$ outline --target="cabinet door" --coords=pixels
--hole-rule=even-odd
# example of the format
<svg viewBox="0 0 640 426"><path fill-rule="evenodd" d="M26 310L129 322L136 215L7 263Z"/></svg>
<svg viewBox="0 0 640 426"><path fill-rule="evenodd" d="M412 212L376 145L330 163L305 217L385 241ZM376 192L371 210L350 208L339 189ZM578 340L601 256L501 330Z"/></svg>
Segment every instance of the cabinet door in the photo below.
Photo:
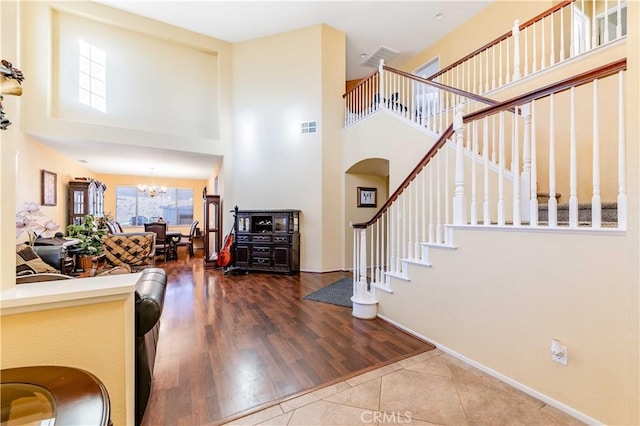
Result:
<svg viewBox="0 0 640 426"><path fill-rule="evenodd" d="M236 245L235 253L236 257L235 262L236 265L241 265L245 266L249 265L250 259L250 247L248 246L240 245Z"/></svg>
<svg viewBox="0 0 640 426"><path fill-rule="evenodd" d="M285 268L290 268L290 251L289 247L283 246L274 246L273 249L273 261L274 267Z"/></svg>

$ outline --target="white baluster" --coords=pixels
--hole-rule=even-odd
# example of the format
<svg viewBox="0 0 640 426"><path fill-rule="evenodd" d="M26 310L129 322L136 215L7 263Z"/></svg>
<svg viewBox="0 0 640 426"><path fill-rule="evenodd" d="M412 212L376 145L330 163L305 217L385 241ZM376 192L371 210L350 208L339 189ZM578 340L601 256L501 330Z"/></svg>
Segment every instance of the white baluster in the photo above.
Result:
<svg viewBox="0 0 640 426"><path fill-rule="evenodd" d="M378 65L378 73L380 76L378 79L378 109L382 108L384 105L384 100L386 97L386 95L384 91L384 59L380 59L380 65Z"/></svg>
<svg viewBox="0 0 640 426"><path fill-rule="evenodd" d="M371 267L370 282L375 282L375 247L374 228L375 227L371 226L368 228L370 231L370 237L371 241L370 248L370 255L371 261L370 263Z"/></svg>
<svg viewBox="0 0 640 426"><path fill-rule="evenodd" d="M388 230L387 215L388 209L381 215L381 240L380 244L381 250L381 272L380 281L386 283L386 279L385 272L387 271L388 259L388 246L387 248L388 240Z"/></svg>
<svg viewBox="0 0 640 426"><path fill-rule="evenodd" d="M483 119L483 149L484 171L484 176L483 180L484 188L483 217L483 223L485 226L489 226L491 221L490 218L490 213L489 206L490 208L489 191L489 117L485 116Z"/></svg>
<svg viewBox="0 0 640 426"><path fill-rule="evenodd" d="M493 59L492 64L492 87L491 85L492 90L496 90L496 50L498 45L494 45L490 48L492 49L493 56L492 54Z"/></svg>
<svg viewBox="0 0 640 426"><path fill-rule="evenodd" d="M498 226L505 226L504 205L504 182L505 160L505 146L504 133L505 129L504 120L504 111L500 111L499 116L499 133L498 158L499 156L498 164L499 168L498 181L498 202L497 206L498 210Z"/></svg>
<svg viewBox="0 0 640 426"><path fill-rule="evenodd" d="M414 239L413 237L414 245L414 259L419 260L420 258L420 250L419 227L419 220L420 216L419 209L420 205L418 201L419 201L419 190L420 188L418 175L414 181L414 198L413 196L414 204L414 215L413 213L414 221ZM422 178L422 169L420 173Z"/></svg>
<svg viewBox="0 0 640 426"><path fill-rule="evenodd" d="M436 242L441 244L443 232L441 213L441 158L448 148L447 149L446 145L439 151L437 155L436 180L436 213L437 217L436 224Z"/></svg>
<svg viewBox="0 0 640 426"><path fill-rule="evenodd" d="M538 226L538 211L537 188L537 150L535 113L535 103L533 100L530 105L531 105L531 167L530 190L530 220L531 226Z"/></svg>
<svg viewBox="0 0 640 426"><path fill-rule="evenodd" d="M359 257L358 255L359 251L358 246L358 241L359 241L357 237L358 233L358 229L354 227L353 232L353 263L352 267L353 277L353 294L355 297L357 289L356 284L358 280L357 273L359 269L358 261Z"/></svg>
<svg viewBox="0 0 640 426"><path fill-rule="evenodd" d="M426 193L427 189L426 184L426 167L422 171L422 185L421 208L421 217L422 223L421 225L422 229L421 242L427 242L426 227L426 219L427 215L426 204L426 199L427 195Z"/></svg>
<svg viewBox="0 0 640 426"><path fill-rule="evenodd" d="M622 21L621 8L622 10L621 4L621 0L617 0L617 16L616 35L616 39L618 39L622 37Z"/></svg>
<svg viewBox="0 0 640 426"><path fill-rule="evenodd" d="M497 46L498 46L499 52L499 73L498 77L499 77L498 87L502 87L503 85L503 72L504 74L503 66L502 41L500 41Z"/></svg>
<svg viewBox="0 0 640 426"><path fill-rule="evenodd" d="M626 164L625 166L626 156L624 118L624 91L623 72L619 70L618 77L618 192L617 205L618 229L626 229L627 225L627 205L626 182Z"/></svg>
<svg viewBox="0 0 640 426"><path fill-rule="evenodd" d="M510 42L508 37L505 41L506 47L506 51L505 49L506 54L505 69L504 71L505 75L505 84L509 84L511 80L511 75L510 68L511 64L510 59Z"/></svg>
<svg viewBox="0 0 640 426"><path fill-rule="evenodd" d="M473 134L472 151L473 151L471 163L471 207L470 219L472 225L477 225L477 212L476 189L477 184L476 173L476 167L478 147L478 122L477 120L473 122Z"/></svg>
<svg viewBox="0 0 640 426"><path fill-rule="evenodd" d="M560 61L564 61L565 57L564 40L564 12L565 8L561 8L559 11L560 17Z"/></svg>
<svg viewBox="0 0 640 426"><path fill-rule="evenodd" d="M549 227L557 227L557 206L555 182L555 135L555 117L554 96L553 92L550 96L550 123L549 128L550 132L549 137L549 190L548 215Z"/></svg>
<svg viewBox="0 0 640 426"><path fill-rule="evenodd" d="M401 273L401 260L403 255L402 252L402 248L404 245L404 241L403 236L401 230L401 224L404 220L402 209L402 203L399 197L397 200L397 218L396 222L397 228L396 232L397 232L396 262L396 269L397 273ZM402 197L402 195L399 196Z"/></svg>
<svg viewBox="0 0 640 426"><path fill-rule="evenodd" d="M529 208L530 198L531 176L531 111L530 104L527 103L521 107L521 112L524 123L523 136L523 171L521 175L521 182L520 186L521 190L521 212L523 221L530 221L530 212Z"/></svg>
<svg viewBox="0 0 640 426"><path fill-rule="evenodd" d="M520 53L519 38L520 34L519 25L519 20L515 20L513 27L512 32L514 47L514 58L513 81L517 80L521 77L520 62ZM525 38L526 36L526 30L525 32ZM527 68L525 64L525 69ZM526 41L525 44L526 47ZM525 73L526 74L526 69Z"/></svg>
<svg viewBox="0 0 640 426"><path fill-rule="evenodd" d="M413 251L413 232L412 228L413 222L413 200L412 187L415 183L415 179L414 181L410 182L408 187L405 190L407 201L407 207L405 211L407 219L405 225L406 228L408 228L407 237L407 258L412 259L414 258Z"/></svg>
<svg viewBox="0 0 640 426"><path fill-rule="evenodd" d="M537 47L536 26L537 22L533 22L533 35L532 54L533 58L532 69L532 73L536 73L537 71L537 55L538 57Z"/></svg>
<svg viewBox="0 0 640 426"><path fill-rule="evenodd" d="M388 241L389 251L389 257L388 268L393 274L396 270L396 255L395 246L397 242L396 227L397 216L396 215L395 210L397 207L397 198L389 208L388 227L389 237Z"/></svg>
<svg viewBox="0 0 640 426"><path fill-rule="evenodd" d="M598 81L596 78L593 82L593 107L592 130L593 159L592 166L592 181L593 187L592 204L591 208L592 212L592 228L601 228L601 200L600 175L599 122L598 99Z"/></svg>
<svg viewBox="0 0 640 426"><path fill-rule="evenodd" d="M540 69L542 70L546 68L546 47L545 36L546 32L545 27L545 22L546 18L542 18L541 23L541 65Z"/></svg>
<svg viewBox="0 0 640 426"><path fill-rule="evenodd" d="M496 117L494 114L492 117L492 144L491 161L495 164L497 164L497 159L496 157L497 153L496 146L497 142L496 131Z"/></svg>
<svg viewBox="0 0 640 426"><path fill-rule="evenodd" d="M464 137L463 114L463 106L459 104L456 108L456 113L454 117L453 127L455 132L456 142L455 190L453 211L454 217L454 224L459 225L466 224L466 205L464 183L464 158L463 143Z"/></svg>
<svg viewBox="0 0 640 426"><path fill-rule="evenodd" d="M478 94L480 94L479 93L477 89L477 63L481 58L481 53L473 57L473 93ZM480 81L482 77L481 74L480 75ZM480 73L481 73L481 67L480 69Z"/></svg>
<svg viewBox="0 0 640 426"><path fill-rule="evenodd" d="M407 224L410 220L407 213L407 192L410 192L406 190L401 193L402 201L402 214L401 212L402 223L401 237L402 243L402 250L401 254L403 260L408 258L407 250L408 246L407 242L408 240L407 228Z"/></svg>
<svg viewBox="0 0 640 426"><path fill-rule="evenodd" d="M482 64L480 64L480 93L486 93L489 89L488 82L488 78L489 72L488 74L489 60L489 50L488 48L484 50L485 56L485 65L484 80L483 77L483 71ZM484 82L484 86L483 85L483 80ZM483 91L482 87L484 87Z"/></svg>
<svg viewBox="0 0 640 426"><path fill-rule="evenodd" d="M429 243L435 243L434 215L434 198L433 194L434 188L433 173L434 167L433 163L435 159L433 156L428 165L429 169L429 223L429 229L428 233L429 237Z"/></svg>
<svg viewBox="0 0 640 426"><path fill-rule="evenodd" d="M575 38L575 30L574 32L575 24L574 22L575 18L575 2L572 2L570 8L570 58L571 58L577 55L577 50L575 46L576 41Z"/></svg>
<svg viewBox="0 0 640 426"><path fill-rule="evenodd" d="M364 297L367 287L367 280L366 275L367 271L366 248L366 228L360 230L360 258L359 281L358 286L357 297Z"/></svg>
<svg viewBox="0 0 640 426"><path fill-rule="evenodd" d="M520 191L519 150L519 117L518 113L519 107L514 107L513 122L514 134L513 141L512 160L513 190L513 222L514 226L521 226L521 214L520 212L521 208Z"/></svg>
<svg viewBox="0 0 640 426"><path fill-rule="evenodd" d="M529 73L529 56L528 37L529 29L525 28L524 32L525 36L524 47L524 71L523 73L526 77Z"/></svg>
<svg viewBox="0 0 640 426"><path fill-rule="evenodd" d="M578 208L577 185L577 155L576 140L575 117L575 87L570 88L570 168L569 173L570 177L569 208L569 227L578 227Z"/></svg>
<svg viewBox="0 0 640 426"><path fill-rule="evenodd" d="M552 67L555 63L555 32L554 17L555 13L551 13L550 17L550 51L549 63Z"/></svg>

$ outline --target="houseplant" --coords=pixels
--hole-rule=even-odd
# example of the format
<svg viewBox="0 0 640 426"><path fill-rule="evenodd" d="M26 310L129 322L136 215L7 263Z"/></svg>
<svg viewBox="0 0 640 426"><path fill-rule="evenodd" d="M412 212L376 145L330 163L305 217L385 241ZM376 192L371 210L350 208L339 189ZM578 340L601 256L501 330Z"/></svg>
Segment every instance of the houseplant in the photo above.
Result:
<svg viewBox="0 0 640 426"><path fill-rule="evenodd" d="M102 218L97 218L93 215L85 215L79 224L71 224L67 226L67 237L79 239L77 246L80 250L79 254L81 266L84 270L90 270L92 258L103 253L102 241L102 237L106 232L106 226Z"/></svg>

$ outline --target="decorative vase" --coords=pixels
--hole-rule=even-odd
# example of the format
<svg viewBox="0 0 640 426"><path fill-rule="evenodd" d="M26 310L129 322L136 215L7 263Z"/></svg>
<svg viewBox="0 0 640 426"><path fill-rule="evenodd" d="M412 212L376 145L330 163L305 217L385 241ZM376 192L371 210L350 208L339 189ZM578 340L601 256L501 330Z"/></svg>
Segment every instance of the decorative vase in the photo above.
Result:
<svg viewBox="0 0 640 426"><path fill-rule="evenodd" d="M80 256L79 260L80 266L85 272L89 272L91 270L92 266L92 256Z"/></svg>

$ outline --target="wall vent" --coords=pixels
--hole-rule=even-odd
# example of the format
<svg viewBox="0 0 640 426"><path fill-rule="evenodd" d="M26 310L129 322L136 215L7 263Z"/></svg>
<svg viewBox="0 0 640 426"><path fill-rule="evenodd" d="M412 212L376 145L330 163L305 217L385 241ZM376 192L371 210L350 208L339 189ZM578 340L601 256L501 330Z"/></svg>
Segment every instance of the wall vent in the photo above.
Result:
<svg viewBox="0 0 640 426"><path fill-rule="evenodd" d="M311 121L307 122L303 122L301 125L301 133L303 134L312 133L316 133L317 129L317 122L315 121Z"/></svg>
<svg viewBox="0 0 640 426"><path fill-rule="evenodd" d="M379 66L380 61L382 58L386 62L399 54L399 52L385 46L381 46L376 50L367 56L365 60L360 64L363 66L367 66L375 68Z"/></svg>

